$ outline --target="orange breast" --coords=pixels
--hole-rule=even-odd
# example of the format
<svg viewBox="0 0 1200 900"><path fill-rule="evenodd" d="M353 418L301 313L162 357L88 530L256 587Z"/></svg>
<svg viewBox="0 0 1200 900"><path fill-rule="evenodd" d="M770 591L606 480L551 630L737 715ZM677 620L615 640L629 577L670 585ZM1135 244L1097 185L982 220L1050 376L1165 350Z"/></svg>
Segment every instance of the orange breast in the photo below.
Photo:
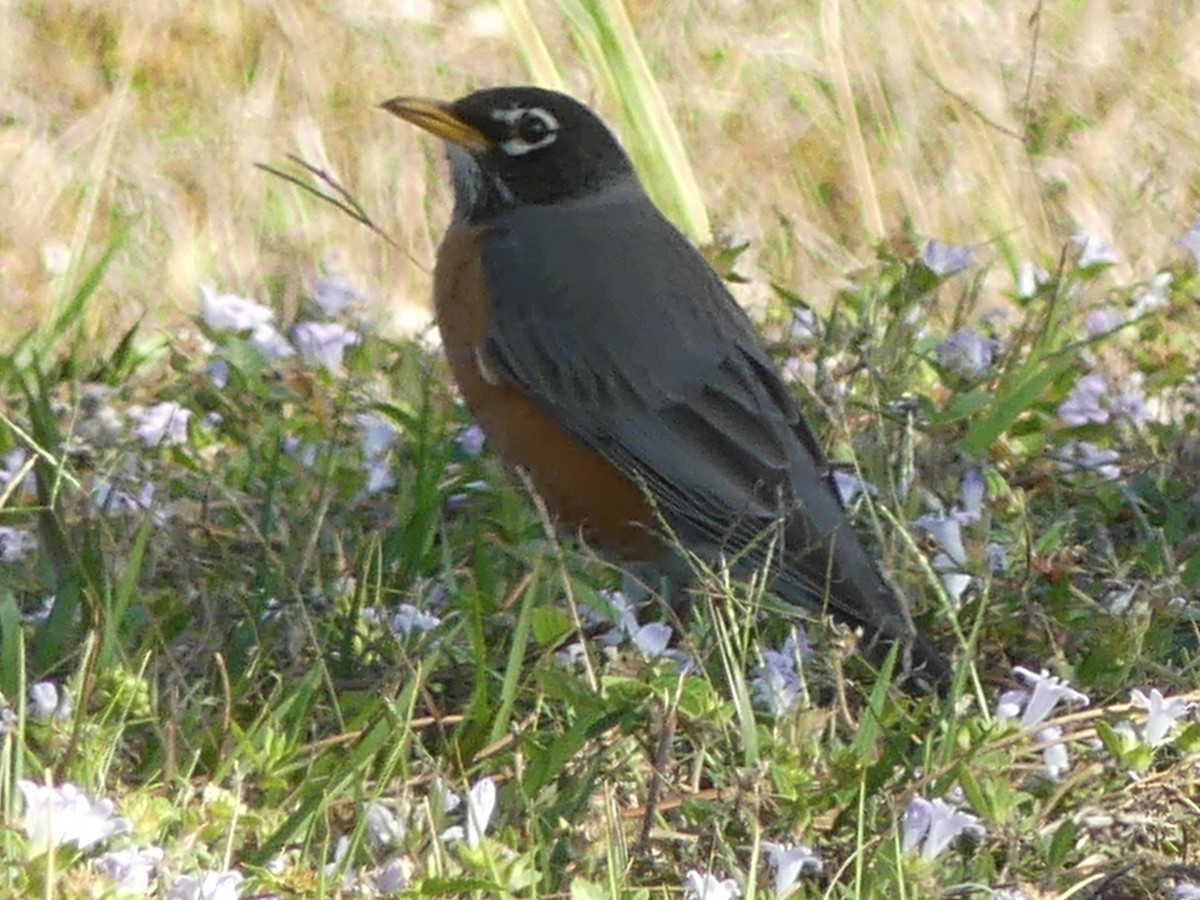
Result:
<svg viewBox="0 0 1200 900"><path fill-rule="evenodd" d="M469 408L507 465L521 467L561 524L573 530L581 529L589 542L624 559L654 561L662 556L665 548L653 532L654 516L639 487L613 465L569 434L536 402L497 373L487 372L485 342L491 315L477 245L482 228L451 229L440 247L435 275L435 311L444 346L454 377Z"/></svg>

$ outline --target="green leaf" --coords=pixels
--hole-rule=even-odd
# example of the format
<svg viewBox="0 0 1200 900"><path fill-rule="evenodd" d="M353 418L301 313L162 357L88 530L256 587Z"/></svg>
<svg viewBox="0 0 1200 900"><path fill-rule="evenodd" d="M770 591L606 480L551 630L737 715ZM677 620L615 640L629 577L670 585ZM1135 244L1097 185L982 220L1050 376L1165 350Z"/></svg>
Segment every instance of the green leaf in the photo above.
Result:
<svg viewBox="0 0 1200 900"><path fill-rule="evenodd" d="M1076 845L1076 827L1074 821L1067 818L1054 833L1047 855L1047 862L1054 870L1063 868Z"/></svg>
<svg viewBox="0 0 1200 900"><path fill-rule="evenodd" d="M980 455L994 444L1019 416L1031 407L1047 387L1075 364L1074 355L1062 353L1046 362L1044 366L1033 364L1028 365L1011 390L1002 393L998 390L995 398L985 415L970 428L960 443L961 451L971 455Z"/></svg>

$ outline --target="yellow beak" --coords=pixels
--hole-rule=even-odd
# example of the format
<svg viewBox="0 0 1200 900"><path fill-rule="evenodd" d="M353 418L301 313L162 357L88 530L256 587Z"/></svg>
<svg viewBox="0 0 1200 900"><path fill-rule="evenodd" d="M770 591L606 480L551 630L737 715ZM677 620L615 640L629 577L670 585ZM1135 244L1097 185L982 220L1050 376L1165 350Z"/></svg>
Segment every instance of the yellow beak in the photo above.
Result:
<svg viewBox="0 0 1200 900"><path fill-rule="evenodd" d="M423 98L402 96L390 99L380 104L381 108L414 125L438 137L459 145L469 150L479 152L487 149L489 145L487 138L475 128L453 114L449 105L441 102Z"/></svg>

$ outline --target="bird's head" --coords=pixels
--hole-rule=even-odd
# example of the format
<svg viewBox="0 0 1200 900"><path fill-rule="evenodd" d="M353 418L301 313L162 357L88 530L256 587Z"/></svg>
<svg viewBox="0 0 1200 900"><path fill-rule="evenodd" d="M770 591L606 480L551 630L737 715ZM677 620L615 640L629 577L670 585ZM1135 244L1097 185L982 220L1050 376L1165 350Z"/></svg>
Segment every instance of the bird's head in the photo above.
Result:
<svg viewBox="0 0 1200 900"><path fill-rule="evenodd" d="M384 109L446 141L456 196L456 218L478 224L522 205L546 205L586 195L613 182L635 177L630 160L610 130L589 108L563 93L534 87L499 87L481 90L449 103L414 97L397 97L380 104Z"/></svg>

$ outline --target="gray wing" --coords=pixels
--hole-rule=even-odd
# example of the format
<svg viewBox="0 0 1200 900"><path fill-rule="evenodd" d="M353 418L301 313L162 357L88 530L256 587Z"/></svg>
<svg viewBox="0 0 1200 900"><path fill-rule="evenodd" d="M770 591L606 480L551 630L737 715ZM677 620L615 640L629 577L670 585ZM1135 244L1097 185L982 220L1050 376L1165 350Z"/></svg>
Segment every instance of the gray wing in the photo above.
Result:
<svg viewBox="0 0 1200 900"><path fill-rule="evenodd" d="M786 386L780 381L747 317L699 254L640 191L623 187L565 205L520 209L499 220L484 239L483 266L494 304L487 349L492 362L578 439L648 488L664 518L686 543L741 555L746 569L767 563L769 541L762 539L785 517L773 564L774 588L790 601L831 610L872 630L899 637L912 629L901 606L848 526L821 450Z"/></svg>

